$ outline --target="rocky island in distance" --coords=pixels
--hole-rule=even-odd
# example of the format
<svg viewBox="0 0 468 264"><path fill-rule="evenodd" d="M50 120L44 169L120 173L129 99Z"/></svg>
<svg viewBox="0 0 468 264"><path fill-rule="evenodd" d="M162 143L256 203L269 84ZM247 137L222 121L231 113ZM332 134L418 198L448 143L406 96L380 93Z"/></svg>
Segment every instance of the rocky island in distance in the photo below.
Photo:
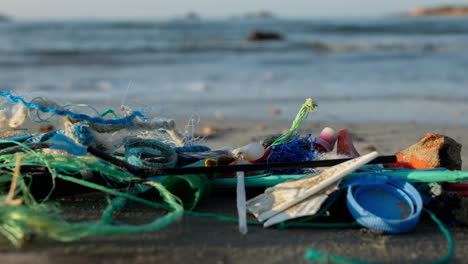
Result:
<svg viewBox="0 0 468 264"><path fill-rule="evenodd" d="M411 16L468 16L468 5L462 5L464 6L456 5L442 5L444 6L439 6L424 8L419 8L413 9L404 14L406 15Z"/></svg>

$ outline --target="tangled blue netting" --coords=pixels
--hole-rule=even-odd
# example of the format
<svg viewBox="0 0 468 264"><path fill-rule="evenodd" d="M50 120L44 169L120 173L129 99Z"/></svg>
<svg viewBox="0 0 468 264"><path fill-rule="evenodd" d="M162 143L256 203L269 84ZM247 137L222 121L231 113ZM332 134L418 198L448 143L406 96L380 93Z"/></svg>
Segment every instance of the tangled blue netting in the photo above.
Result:
<svg viewBox="0 0 468 264"><path fill-rule="evenodd" d="M22 97L15 96L10 93L6 92L0 92L0 96L5 97L13 103L22 103L25 107L35 109L39 111L44 112L52 113L56 115L64 116L68 116L74 119L86 121L90 123L103 124L110 124L114 125L119 124L129 124L134 118L139 117L145 118L141 112L137 111L133 111L132 114L126 117L118 119L104 119L100 117L93 117L83 114L76 113L71 111L59 109L52 107L48 107L44 106L34 103L30 102L26 102Z"/></svg>
<svg viewBox="0 0 468 264"><path fill-rule="evenodd" d="M311 134L309 134L303 138L299 138L299 134L293 139L288 142L272 146L272 151L267 160L267 163L294 162L315 160L318 156L319 152L315 150L315 140L311 140ZM270 170L266 173L275 174L300 174L305 173L306 169L288 169L284 170Z"/></svg>

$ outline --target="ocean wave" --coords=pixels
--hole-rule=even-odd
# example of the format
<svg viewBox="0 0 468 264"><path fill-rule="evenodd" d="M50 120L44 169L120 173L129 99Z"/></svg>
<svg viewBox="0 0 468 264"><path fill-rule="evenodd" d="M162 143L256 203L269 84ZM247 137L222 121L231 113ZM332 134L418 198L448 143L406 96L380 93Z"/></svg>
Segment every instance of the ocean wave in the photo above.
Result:
<svg viewBox="0 0 468 264"><path fill-rule="evenodd" d="M420 103L427 102L448 104L455 103L463 103L468 101L468 97L464 96L421 95L407 94L391 94L387 95L368 95L342 96L338 95L334 96L328 95L317 95L313 98L319 102L331 103L332 102L337 103L344 102L355 103L371 101L380 102L391 102L412 101ZM204 105L207 104L214 105L212 104L225 105L237 105L239 100L245 103L255 103L276 104L299 103L304 100L304 96L268 96L262 97L238 96L238 101L223 97L217 98L197 98L197 103ZM181 104L193 101L193 98L187 98L178 97L174 98L164 98L164 102Z"/></svg>
<svg viewBox="0 0 468 264"><path fill-rule="evenodd" d="M348 52L371 51L403 51L423 52L432 51L459 51L468 49L468 45L453 44L427 43L344 43L321 41L312 41L310 42L298 43L295 45L297 49L309 50L313 51L324 52Z"/></svg>
<svg viewBox="0 0 468 264"><path fill-rule="evenodd" d="M302 52L307 51L314 52L341 52L364 51L459 51L468 50L468 43L462 43L412 42L391 42L387 43L383 42L352 42L312 40L310 41L286 41L274 43L253 43L245 41L200 41L176 43L169 43L150 45L144 45L137 47L120 47L84 48L80 47L64 48L50 48L26 50L0 50L0 56L4 55L26 55L52 57L65 57L82 56L105 55L117 55L150 54L155 53L162 54L222 52L261 52L284 51L297 51Z"/></svg>
<svg viewBox="0 0 468 264"><path fill-rule="evenodd" d="M54 30L68 32L72 30L90 32L97 31L118 32L142 31L140 30L153 31L177 32L184 31L222 31L229 34L252 28L275 28L285 33L300 31L306 33L337 34L364 34L368 35L379 34L386 35L390 34L405 35L428 35L464 34L468 33L468 19L464 18L419 18L385 17L387 18L349 19L312 19L308 20L300 19L249 20L189 20L177 19L162 21L150 20L140 21L136 20L120 21L53 21L17 22L9 23L7 28L20 34Z"/></svg>
<svg viewBox="0 0 468 264"><path fill-rule="evenodd" d="M346 34L346 35L353 34L368 34L390 35L388 34L397 35L433 35L462 34L468 33L468 26L466 21L461 23L456 21L444 21L444 23L439 23L441 22L436 20L426 21L418 21L410 20L412 21L404 22L400 21L393 23L378 23L374 24L370 23L346 24L326 24L308 25L304 26L304 31L311 33L323 33Z"/></svg>
<svg viewBox="0 0 468 264"><path fill-rule="evenodd" d="M395 43L391 42L389 43L381 42L377 43L363 42L350 42L346 43L337 41L336 42L317 40L313 41L285 41L281 43L250 43L242 41L234 42L223 41L184 43L177 43L149 46L131 47L85 48L76 47L72 48L50 48L27 50L0 50L0 60L7 58L19 57L54 58L76 58L97 57L101 58L108 57L150 55L176 55L204 53L253 53L286 52L323 53L370 52L370 51L385 52L389 51L410 52L432 52L451 51L456 52L468 50L468 43L445 43L429 42L415 43L407 42Z"/></svg>

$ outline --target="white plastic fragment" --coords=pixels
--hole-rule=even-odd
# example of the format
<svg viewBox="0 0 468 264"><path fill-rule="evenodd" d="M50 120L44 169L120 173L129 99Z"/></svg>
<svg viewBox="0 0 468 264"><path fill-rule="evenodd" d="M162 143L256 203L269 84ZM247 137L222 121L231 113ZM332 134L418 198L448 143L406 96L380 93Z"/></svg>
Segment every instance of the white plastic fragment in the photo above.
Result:
<svg viewBox="0 0 468 264"><path fill-rule="evenodd" d="M24 123L28 113L28 109L23 105L18 103L18 104L15 105L12 110L13 113L11 119L10 117L9 126L12 128L16 128L20 126Z"/></svg>
<svg viewBox="0 0 468 264"><path fill-rule="evenodd" d="M260 221L265 221L270 218L305 200L310 197L319 193L324 190L329 190L334 188L333 183L336 183L348 174L363 165L374 159L379 155L376 151L368 154L334 166L325 170L316 176L311 176L298 180L284 182L266 190L264 193L248 201L247 206L248 210ZM304 206L300 206L291 210L295 212Z"/></svg>
<svg viewBox="0 0 468 264"><path fill-rule="evenodd" d="M328 197L330 193L337 189L340 181L333 183L328 187L318 193L311 196L305 200L294 205L274 216L270 218L264 223L264 227L268 227L285 221L305 216L313 215L317 213L322 205Z"/></svg>
<svg viewBox="0 0 468 264"><path fill-rule="evenodd" d="M0 129L4 129L8 127L8 124L9 120L7 115L6 110L2 109L0 109Z"/></svg>
<svg viewBox="0 0 468 264"><path fill-rule="evenodd" d="M239 232L244 235L247 234L248 230L247 225L247 217L246 198L245 187L244 176L244 172L240 171L242 172L237 172L237 205L239 224Z"/></svg>
<svg viewBox="0 0 468 264"><path fill-rule="evenodd" d="M261 144L257 143L253 143L249 144L233 150L232 154L238 159L240 159L250 161L254 161L260 159L264 154L265 150L263 146Z"/></svg>
<svg viewBox="0 0 468 264"><path fill-rule="evenodd" d="M177 147L181 147L185 146L185 139L183 134L177 129L173 129L171 130L167 130L168 135L169 134L176 145Z"/></svg>

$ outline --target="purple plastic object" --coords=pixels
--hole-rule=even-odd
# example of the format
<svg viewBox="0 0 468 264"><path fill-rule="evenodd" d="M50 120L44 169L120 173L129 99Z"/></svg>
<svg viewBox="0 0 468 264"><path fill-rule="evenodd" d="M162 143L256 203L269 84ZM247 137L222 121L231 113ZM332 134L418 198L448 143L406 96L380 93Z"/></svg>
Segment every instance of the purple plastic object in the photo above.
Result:
<svg viewBox="0 0 468 264"><path fill-rule="evenodd" d="M335 142L336 142L337 138L337 134L335 130L331 128L327 127L325 127L320 134L315 140L316 144L316 149L320 152L329 152L333 150Z"/></svg>

